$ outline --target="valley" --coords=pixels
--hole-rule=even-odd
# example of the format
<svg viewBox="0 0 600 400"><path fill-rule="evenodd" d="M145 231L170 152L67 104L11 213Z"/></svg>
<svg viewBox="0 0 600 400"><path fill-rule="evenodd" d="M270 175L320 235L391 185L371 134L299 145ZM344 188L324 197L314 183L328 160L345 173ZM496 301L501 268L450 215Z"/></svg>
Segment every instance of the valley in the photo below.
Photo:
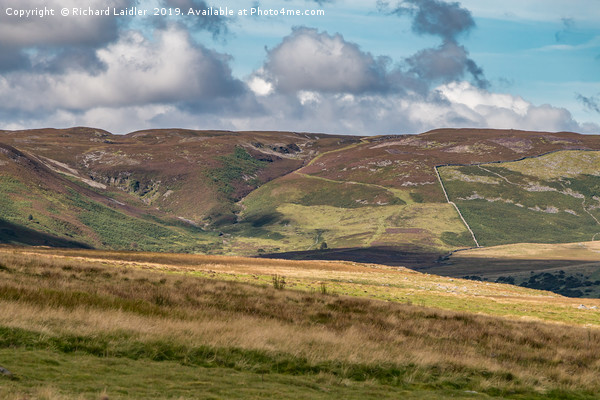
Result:
<svg viewBox="0 0 600 400"><path fill-rule="evenodd" d="M524 243L570 243L594 241L600 234L600 155L600 140L594 135L496 130L442 129L416 135L363 137L283 132L250 132L154 130L117 135L91 128L0 131L0 239L1 243L122 250L193 253L274 258L342 260L377 263L423 270L434 267L440 274L452 274L441 260L457 249ZM598 287L588 275L576 279L593 284L564 294L595 297ZM545 268L541 263L531 269L535 274ZM467 273L455 277L480 275Z"/></svg>

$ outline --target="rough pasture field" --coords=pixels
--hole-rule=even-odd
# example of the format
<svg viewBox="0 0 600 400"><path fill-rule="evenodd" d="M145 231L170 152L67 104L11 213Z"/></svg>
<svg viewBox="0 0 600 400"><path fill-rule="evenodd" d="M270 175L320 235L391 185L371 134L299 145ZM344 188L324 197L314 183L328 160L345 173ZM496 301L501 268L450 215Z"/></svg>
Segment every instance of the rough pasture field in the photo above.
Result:
<svg viewBox="0 0 600 400"><path fill-rule="evenodd" d="M594 240L600 233L600 152L571 150L557 152L513 162L490 163L465 166L451 166L438 168L451 201L456 203L483 246L524 242L551 243L587 241Z"/></svg>
<svg viewBox="0 0 600 400"><path fill-rule="evenodd" d="M575 398L594 399L598 391L600 341L598 300L585 300L586 310L577 301L546 292L505 285L438 277L403 269L343 262L304 262L190 255L0 247L0 364L14 375L0 377L0 395L9 399L33 398L52 399L89 398L340 398Z"/></svg>

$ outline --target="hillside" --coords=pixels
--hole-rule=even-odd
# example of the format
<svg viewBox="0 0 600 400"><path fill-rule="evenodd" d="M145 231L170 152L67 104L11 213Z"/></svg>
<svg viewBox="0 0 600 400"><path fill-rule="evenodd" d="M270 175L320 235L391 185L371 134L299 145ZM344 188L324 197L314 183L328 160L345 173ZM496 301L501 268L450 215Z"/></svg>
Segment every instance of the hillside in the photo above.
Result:
<svg viewBox="0 0 600 400"><path fill-rule="evenodd" d="M0 240L5 243L67 247L143 248L158 251L178 250L203 251L210 247L211 237L200 229L181 222L163 213L157 212L142 204L131 205L132 201L119 193L99 193L91 186L84 184L64 174L58 174L32 156L26 154L8 145L0 144L0 161L3 165L0 175Z"/></svg>
<svg viewBox="0 0 600 400"><path fill-rule="evenodd" d="M246 206L243 217L254 226L278 235L270 249L282 251L316 250L324 241L329 248L345 249L362 248L374 248L415 252L440 252L474 245L470 235L452 207L446 202L434 170L437 165L461 163L467 164L517 159L563 149L598 149L600 145L598 137L565 133L557 134L511 131L441 130L414 136L401 136L366 138L342 148L319 155L306 166L290 175L272 181L250 194L242 203ZM561 241L560 235L555 235L556 241ZM515 242L522 239L515 234ZM572 225L566 229L577 230ZM306 238L298 244L303 234ZM293 246L286 246L287 239Z"/></svg>
<svg viewBox="0 0 600 400"><path fill-rule="evenodd" d="M127 192L144 203L159 207L172 214L184 217L199 224L219 222L221 217L230 222L232 210L230 203L242 197L258 185L300 167L305 159L341 140L353 140L348 137L341 138L327 137L321 140L319 135L303 135L287 133L257 133L174 130L163 130L134 132L127 135L113 135L104 131L88 128L75 128L62 130L49 129L7 132L0 132L0 141L27 153L55 171L86 183L99 190L116 188Z"/></svg>
<svg viewBox="0 0 600 400"><path fill-rule="evenodd" d="M150 130L117 135L91 128L0 131L0 242L7 243L126 250L167 251L305 259L338 259L422 268L435 267L438 259L453 250L475 246L474 239L452 204L447 203L440 181L483 246L524 242L560 243L596 240L600 220L599 136L563 132L558 133L465 129L441 129L417 135L362 137L282 132L243 132L172 130Z"/></svg>
<svg viewBox="0 0 600 400"><path fill-rule="evenodd" d="M212 235L204 235L200 227L217 227L234 222L239 208L235 202L261 183L300 167L306 158L340 140L352 140L329 137L320 140L318 135L175 131L141 132L120 136L93 129L75 128L64 130L37 130L0 133L0 162L3 167L0 173L0 200L6 204L2 212L3 242L14 243L87 246L105 248L168 251L206 251L222 245ZM31 242L29 233L31 229L49 237Z"/></svg>
<svg viewBox="0 0 600 400"><path fill-rule="evenodd" d="M440 398L597 399L599 343L598 300L574 300L546 292L507 285L437 277L400 268L342 262L306 262L178 254L0 247L0 365L14 376L0 375L0 397L8 399L134 398L356 398Z"/></svg>
<svg viewBox="0 0 600 400"><path fill-rule="evenodd" d="M570 150L556 152L512 162L500 162L467 166L451 166L438 168L450 199L456 203L481 244L486 246L522 242L551 243L586 241L594 240L600 233L600 152Z"/></svg>

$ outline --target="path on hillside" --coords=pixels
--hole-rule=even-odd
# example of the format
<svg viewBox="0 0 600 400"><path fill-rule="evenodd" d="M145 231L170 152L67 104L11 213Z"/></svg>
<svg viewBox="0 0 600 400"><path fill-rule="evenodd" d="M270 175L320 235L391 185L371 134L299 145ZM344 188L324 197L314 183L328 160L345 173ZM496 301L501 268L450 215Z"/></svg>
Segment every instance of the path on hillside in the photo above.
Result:
<svg viewBox="0 0 600 400"><path fill-rule="evenodd" d="M509 180L504 176L500 174L483 167L480 163L478 166L478 168L486 172L497 176L502 179L506 182L511 185L519 186L520 188L520 185L514 183Z"/></svg>
<svg viewBox="0 0 600 400"><path fill-rule="evenodd" d="M295 172L299 171L302 169L311 165L315 162L320 158L328 154L329 154L346 150L356 147L360 145L368 142L366 138L360 138L360 142L351 144L340 148L324 152L319 154L309 161L308 164L294 171Z"/></svg>
<svg viewBox="0 0 600 400"><path fill-rule="evenodd" d="M600 221L587 209L585 203L586 201L585 196L582 202L582 207L584 211L585 212L595 221L597 225L600 225ZM592 241L595 241L596 236L600 234L600 232L596 232L592 237Z"/></svg>
<svg viewBox="0 0 600 400"><path fill-rule="evenodd" d="M475 243L478 248L481 247L478 242L473 231L464 218L461 212L455 203L451 201L450 200L447 193L444 185L438 170L438 166L434 166L434 169L439 182L443 191L445 197L448 203L452 205L456 210L460 218L470 233Z"/></svg>
<svg viewBox="0 0 600 400"><path fill-rule="evenodd" d="M291 172L293 173L306 178L315 179L331 183L340 184L349 184L360 185L370 187L374 187L382 189L388 191L392 196L400 199L404 201L408 204L407 199L401 196L402 191L397 189L392 188L381 185L361 182L353 181L341 181L308 174L301 171L305 168L310 166L316 162L320 158L328 154L329 154L346 150L353 148L365 143L368 143L367 139L361 138L359 143L354 143L350 145L337 149L325 152L318 155L310 161L307 165L300 168Z"/></svg>
<svg viewBox="0 0 600 400"><path fill-rule="evenodd" d="M382 185L366 183L354 181L340 181L308 174L300 172L297 170L292 172L306 178L319 180L331 183L340 184L348 184L379 188L388 191L393 196L402 200L406 202L407 199L401 197L399 193L403 193L401 190L388 187Z"/></svg>
<svg viewBox="0 0 600 400"><path fill-rule="evenodd" d="M391 188L380 185L351 181L338 181L330 179L298 172L300 170L296 170L294 173L305 178L319 180L331 183L340 184L352 184L378 188L383 189L389 192L393 197L398 198L408 204L407 199L401 198L403 197L398 194L402 191L395 189ZM378 240L385 233L385 229L384 220L386 216L379 216L375 225L376 229L372 236L364 242L368 243L372 243Z"/></svg>

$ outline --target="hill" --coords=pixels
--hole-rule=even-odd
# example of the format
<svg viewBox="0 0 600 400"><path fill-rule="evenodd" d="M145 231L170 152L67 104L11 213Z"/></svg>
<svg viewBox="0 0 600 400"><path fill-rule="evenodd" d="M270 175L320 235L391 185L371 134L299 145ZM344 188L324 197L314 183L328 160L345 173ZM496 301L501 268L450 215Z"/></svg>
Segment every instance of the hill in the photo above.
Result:
<svg viewBox="0 0 600 400"><path fill-rule="evenodd" d="M268 244L267 252L293 252L318 250L325 242L329 249L349 249L351 254L357 254L354 250L374 248L384 251L416 253L437 253L474 245L470 234L452 206L447 203L435 172L435 166L447 164L468 164L517 159L572 148L587 150L600 148L598 137L564 133L557 134L511 131L440 130L417 135L364 138L359 142L319 155L304 167L287 176L273 180L254 191L243 200L244 209L241 222L248 222L251 226L276 235L276 240ZM570 241L559 234L555 234L555 241ZM515 232L513 242L521 241L522 236ZM241 248L251 247L251 243L244 241ZM566 229L577 231L576 226L570 225Z"/></svg>
<svg viewBox="0 0 600 400"><path fill-rule="evenodd" d="M453 250L475 246L470 228L484 246L524 242L560 243L595 240L598 230L598 155L600 137L566 132L557 133L466 129L441 129L417 135L362 137L283 132L243 132L171 130L150 130L117 135L91 128L0 131L0 241L5 243L97 248L101 249L166 251L304 259L339 259L423 268L436 267L438 259ZM452 202L462 211L463 222Z"/></svg>
<svg viewBox="0 0 600 400"><path fill-rule="evenodd" d="M167 251L208 251L219 244L213 236L203 234L201 227L218 227L235 221L236 201L260 184L301 166L305 157L342 139L330 137L320 140L318 135L299 135L272 133L244 133L173 131L141 132L120 136L89 128L76 128L64 130L51 129L0 133L0 162L3 166L0 176L0 200L6 204L0 217L4 228L4 243L28 243L29 234L20 234L21 230L34 230L50 237L34 243L70 245L73 238L81 245L104 248Z"/></svg>
<svg viewBox="0 0 600 400"><path fill-rule="evenodd" d="M0 163L4 163L0 175L0 240L5 243L54 246L61 247L87 247L142 248L163 251L175 249L193 251L204 251L211 238L200 229L153 210L143 204L135 204L120 193L100 192L94 191L94 181L84 184L68 175L56 173L34 157L7 145L0 144ZM128 204L117 199L130 202Z"/></svg>
<svg viewBox="0 0 600 400"><path fill-rule="evenodd" d="M0 397L10 399L35 398L53 399L88 398L358 398L442 398L587 399L598 398L599 300L577 301L551 293L514 286L431 276L400 268L343 262L306 262L178 254L37 248L0 247L0 363L12 376L0 375Z"/></svg>

